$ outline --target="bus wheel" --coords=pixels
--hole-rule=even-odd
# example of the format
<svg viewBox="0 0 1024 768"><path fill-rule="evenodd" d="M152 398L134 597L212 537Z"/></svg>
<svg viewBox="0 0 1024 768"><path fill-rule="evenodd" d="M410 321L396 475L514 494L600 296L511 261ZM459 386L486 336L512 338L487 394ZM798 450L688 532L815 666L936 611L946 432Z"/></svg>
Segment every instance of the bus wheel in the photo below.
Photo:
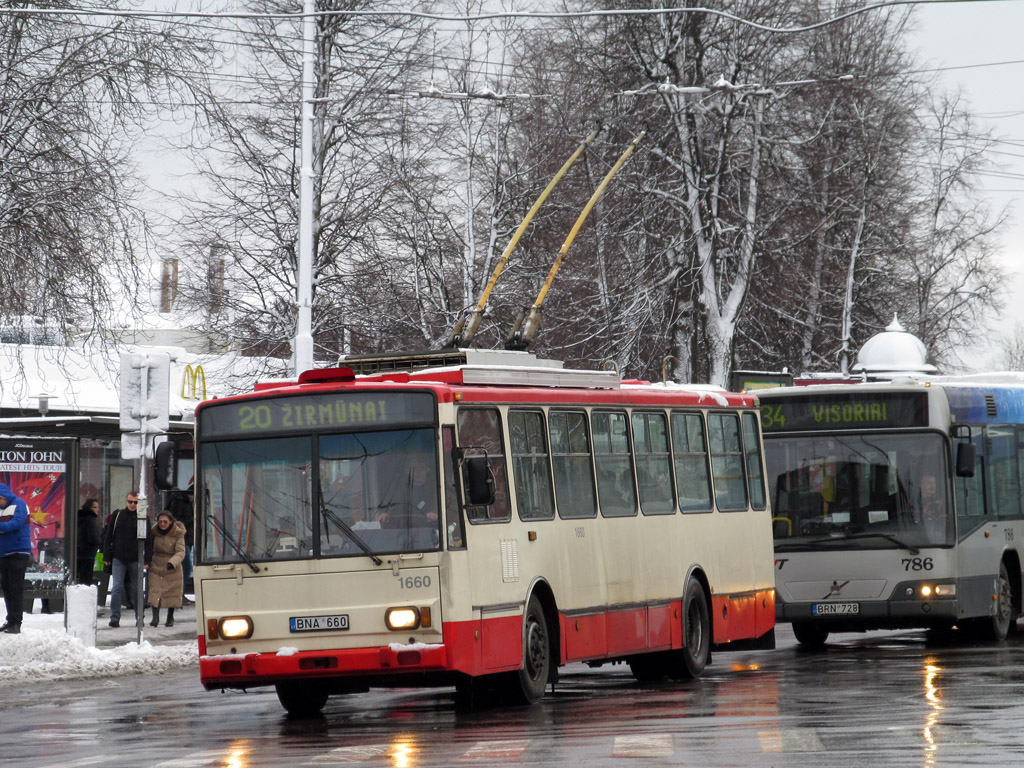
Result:
<svg viewBox="0 0 1024 768"><path fill-rule="evenodd" d="M306 681L279 682L275 686L279 700L290 716L301 718L309 718L319 716L328 698L328 693L326 687Z"/></svg>
<svg viewBox="0 0 1024 768"><path fill-rule="evenodd" d="M660 652L655 652L632 657L628 661L631 672L636 680L642 682L655 682L664 678L668 671L665 654Z"/></svg>
<svg viewBox="0 0 1024 768"><path fill-rule="evenodd" d="M793 622L792 627L795 637L800 644L809 648L814 648L819 649L825 646L829 634L828 630L817 624L802 622Z"/></svg>
<svg viewBox="0 0 1024 768"><path fill-rule="evenodd" d="M524 618L522 667L519 671L510 673L507 686L510 697L518 703L533 704L543 697L551 670L552 661L551 642L546 619L541 602L536 596L532 596L529 601Z"/></svg>
<svg viewBox="0 0 1024 768"><path fill-rule="evenodd" d="M1013 608L1012 591L1008 572L1005 564L1001 562L998 578L996 583L995 612L992 617L979 620L976 627L981 638L988 641L998 642L1006 639L1013 619Z"/></svg>
<svg viewBox="0 0 1024 768"><path fill-rule="evenodd" d="M683 598L683 646L680 652L682 663L675 666L674 675L677 679L694 679L700 677L710 660L711 640L711 630L710 613L706 596L703 587L696 578L690 577Z"/></svg>

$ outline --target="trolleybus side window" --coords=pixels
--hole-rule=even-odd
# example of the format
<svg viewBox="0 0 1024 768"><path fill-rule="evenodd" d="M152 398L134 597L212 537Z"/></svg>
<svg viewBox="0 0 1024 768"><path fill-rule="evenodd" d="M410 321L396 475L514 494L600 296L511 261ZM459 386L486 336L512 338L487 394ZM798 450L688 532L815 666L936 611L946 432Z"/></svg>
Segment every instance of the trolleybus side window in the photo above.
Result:
<svg viewBox="0 0 1024 768"><path fill-rule="evenodd" d="M984 462L983 451L984 441L979 431L974 433L972 440L976 447L975 471L973 477L955 477L954 486L956 501L957 518L968 520L967 531L974 524L981 523L985 516L984 479ZM960 535L965 531L961 525Z"/></svg>
<svg viewBox="0 0 1024 768"><path fill-rule="evenodd" d="M711 457L713 484L716 504L719 510L732 511L747 509L747 498L739 420L734 413L708 413L709 442Z"/></svg>
<svg viewBox="0 0 1024 768"><path fill-rule="evenodd" d="M766 510L766 498L764 486L764 475L761 455L759 449L759 417L752 413L743 413L742 417L743 429L743 444L746 463L747 481L751 507L755 510Z"/></svg>
<svg viewBox="0 0 1024 768"><path fill-rule="evenodd" d="M672 437L676 482L676 490L679 507L683 512L709 512L712 508L709 470L703 419L700 413L672 412Z"/></svg>
<svg viewBox="0 0 1024 768"><path fill-rule="evenodd" d="M594 451L601 515L607 517L631 516L636 514L636 497L629 441L627 415L623 412L594 411L591 415Z"/></svg>
<svg viewBox="0 0 1024 768"><path fill-rule="evenodd" d="M465 549L465 542L463 516L459 505L456 479L458 472L456 461L455 440L455 432L453 427L446 426L442 428L444 491L447 539L447 549Z"/></svg>
<svg viewBox="0 0 1024 768"><path fill-rule="evenodd" d="M458 414L459 446L469 455L481 455L486 452L488 465L494 481L494 502L487 506L479 506L467 507L466 512L470 522L497 521L506 521L510 519L505 468L505 457L501 429L500 415L497 408L460 408Z"/></svg>
<svg viewBox="0 0 1024 768"><path fill-rule="evenodd" d="M992 502L992 513L999 518L1017 518L1021 516L1020 499L1020 481L1018 473L1017 450L1017 434L1013 427L1009 426L986 426L988 463L989 467L990 498Z"/></svg>
<svg viewBox="0 0 1024 768"><path fill-rule="evenodd" d="M585 412L552 409L549 414L550 441L554 474L554 484L559 516L563 518L584 518L593 517L597 514L590 445Z"/></svg>
<svg viewBox="0 0 1024 768"><path fill-rule="evenodd" d="M646 412L634 411L632 415L633 436L641 509L644 514L670 514L675 512L667 422L665 414L661 412Z"/></svg>
<svg viewBox="0 0 1024 768"><path fill-rule="evenodd" d="M544 416L541 411L509 409L508 424L518 514L521 520L545 520L554 518L554 503L549 455L545 433Z"/></svg>

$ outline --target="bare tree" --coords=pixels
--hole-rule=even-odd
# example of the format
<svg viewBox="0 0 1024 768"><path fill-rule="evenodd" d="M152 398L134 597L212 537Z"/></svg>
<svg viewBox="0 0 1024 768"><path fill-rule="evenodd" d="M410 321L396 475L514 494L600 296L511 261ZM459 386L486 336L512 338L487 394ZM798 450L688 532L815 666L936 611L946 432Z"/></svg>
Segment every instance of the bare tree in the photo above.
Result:
<svg viewBox="0 0 1024 768"><path fill-rule="evenodd" d="M172 26L113 16L37 15L9 7L0 11L0 212L0 285L4 286L5 300L0 303L0 325L15 326L28 316L66 337L80 333L104 337L130 317L136 306L136 289L143 283L148 227L139 202L141 187L132 156L132 140L141 124L166 104L183 101L189 89L184 73L203 68L209 52L202 35L178 36ZM48 3L49 8L70 9L66 2ZM87 1L74 7L86 10L99 4Z"/></svg>

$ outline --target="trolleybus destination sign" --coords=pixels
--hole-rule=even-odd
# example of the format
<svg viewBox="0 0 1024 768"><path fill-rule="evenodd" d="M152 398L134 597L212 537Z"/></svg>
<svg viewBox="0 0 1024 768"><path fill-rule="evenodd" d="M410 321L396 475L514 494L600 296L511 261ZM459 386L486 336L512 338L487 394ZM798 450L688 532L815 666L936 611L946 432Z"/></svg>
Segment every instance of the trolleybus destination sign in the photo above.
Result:
<svg viewBox="0 0 1024 768"><path fill-rule="evenodd" d="M762 396L761 403L762 430L766 432L824 429L855 429L918 427L927 425L926 397L924 393L909 392L897 393L874 393L852 392L823 394L777 399Z"/></svg>
<svg viewBox="0 0 1024 768"><path fill-rule="evenodd" d="M433 423L436 419L436 409L433 395L427 392L415 393L362 392L311 394L277 398L206 405L199 412L202 433L208 437L215 434L252 434L316 429L360 429L412 423Z"/></svg>

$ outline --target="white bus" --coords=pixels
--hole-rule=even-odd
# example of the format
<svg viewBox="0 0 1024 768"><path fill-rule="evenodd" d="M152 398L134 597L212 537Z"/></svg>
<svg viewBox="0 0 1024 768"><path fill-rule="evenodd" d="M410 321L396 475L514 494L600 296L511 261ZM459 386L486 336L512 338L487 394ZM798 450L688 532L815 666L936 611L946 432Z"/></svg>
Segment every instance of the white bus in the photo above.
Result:
<svg viewBox="0 0 1024 768"><path fill-rule="evenodd" d="M970 376L916 381L793 387L759 392L776 554L777 622L791 622L798 641L809 646L822 646L832 632L911 627L943 631L955 627L973 637L1003 640L1021 612L1024 533L1021 487L1024 441L1024 384L1009 377Z"/></svg>
<svg viewBox="0 0 1024 768"><path fill-rule="evenodd" d="M522 353L480 353L470 360L441 368L388 372L397 363L374 359L378 373L358 375L349 367L306 372L296 383L203 403L196 410L197 486L196 596L202 684L209 690L273 685L290 714L319 713L329 696L389 684L496 688L524 703L537 701L565 663L627 662L638 679L699 676L716 647L774 647L771 517L767 504L757 402L753 396L621 380L615 372L569 371Z"/></svg>

